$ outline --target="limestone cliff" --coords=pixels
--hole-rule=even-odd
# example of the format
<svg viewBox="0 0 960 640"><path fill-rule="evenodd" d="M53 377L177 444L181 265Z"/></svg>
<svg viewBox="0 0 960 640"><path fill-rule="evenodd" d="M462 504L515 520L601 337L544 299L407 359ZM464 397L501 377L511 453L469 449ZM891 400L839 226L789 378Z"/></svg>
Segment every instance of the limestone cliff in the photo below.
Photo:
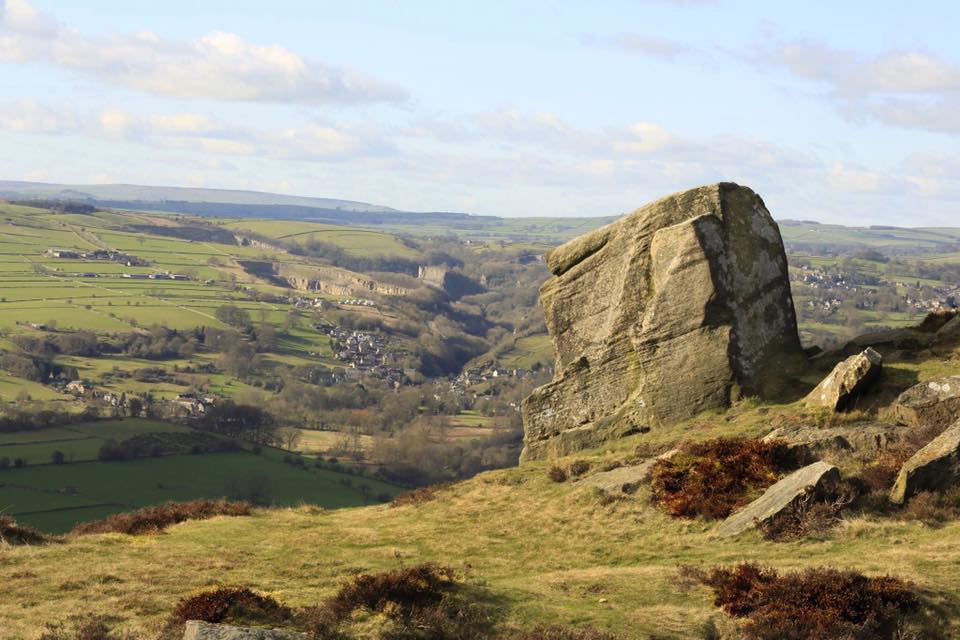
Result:
<svg viewBox="0 0 960 640"><path fill-rule="evenodd" d="M725 406L742 394L771 395L787 367L803 359L789 284L786 258L779 230L760 197L748 188L722 182L675 194L647 205L609 225L571 241L547 254L547 263L554 276L541 287L541 302L556 352L556 376L552 382L534 391L523 403L526 460L565 453L634 432L676 423L707 409Z"/></svg>

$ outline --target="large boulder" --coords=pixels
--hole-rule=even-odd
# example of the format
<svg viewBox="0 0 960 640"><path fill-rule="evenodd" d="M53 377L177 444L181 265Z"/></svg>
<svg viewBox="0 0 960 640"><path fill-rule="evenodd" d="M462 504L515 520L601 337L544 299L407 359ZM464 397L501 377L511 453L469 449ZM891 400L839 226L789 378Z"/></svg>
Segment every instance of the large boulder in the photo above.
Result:
<svg viewBox="0 0 960 640"><path fill-rule="evenodd" d="M717 536L734 536L768 521L811 492L825 492L840 482L840 470L828 463L819 461L796 471L782 479L765 491L763 495L727 518L717 529Z"/></svg>
<svg viewBox="0 0 960 640"><path fill-rule="evenodd" d="M900 471L890 494L890 501L896 504L902 504L918 491L936 491L960 484L960 421L957 421L940 435L906 461Z"/></svg>
<svg viewBox="0 0 960 640"><path fill-rule="evenodd" d="M541 301L556 352L555 380L536 390L524 402L525 460L567 453L631 433L676 423L705 410L727 406L743 393L766 396L782 391L785 370L805 360L799 340L783 245L779 230L760 197L749 188L723 182L675 194L648 205L607 226L558 247L546 256L553 277L541 287Z"/></svg>
<svg viewBox="0 0 960 640"><path fill-rule="evenodd" d="M853 407L861 395L880 377L882 370L882 357L880 353L869 347L859 354L851 356L838 364L805 399L805 403L810 406L825 407L833 411L842 411Z"/></svg>
<svg viewBox="0 0 960 640"><path fill-rule="evenodd" d="M913 427L947 427L960 417L960 375L929 380L916 385L901 394L895 403L894 411L898 421L905 425Z"/></svg>
<svg viewBox="0 0 960 640"><path fill-rule="evenodd" d="M187 621L185 627L183 640L306 640L307 634L275 629L250 628L219 624L213 624L197 621Z"/></svg>

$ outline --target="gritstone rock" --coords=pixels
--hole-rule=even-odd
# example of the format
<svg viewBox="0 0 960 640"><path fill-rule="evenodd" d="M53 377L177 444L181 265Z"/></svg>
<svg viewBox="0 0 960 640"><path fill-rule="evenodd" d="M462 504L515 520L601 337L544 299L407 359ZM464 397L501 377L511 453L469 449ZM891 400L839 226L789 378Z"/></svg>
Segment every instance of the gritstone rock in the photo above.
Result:
<svg viewBox="0 0 960 640"><path fill-rule="evenodd" d="M912 427L948 427L960 416L960 376L950 376L923 382L912 387L899 396L895 405L895 413L898 421Z"/></svg>
<svg viewBox="0 0 960 640"><path fill-rule="evenodd" d="M805 399L807 405L826 407L833 411L841 411L853 407L860 395L868 389L871 384L879 378L882 370L882 356L872 348L868 348L859 354L851 356L838 364L833 370Z"/></svg>
<svg viewBox="0 0 960 640"><path fill-rule="evenodd" d="M306 640L307 636L301 633L273 629L249 628L217 624L211 624L198 621L187 621L185 627L183 640Z"/></svg>
<svg viewBox="0 0 960 640"><path fill-rule="evenodd" d="M632 433L673 424L710 408L725 407L744 393L765 397L779 392L790 367L805 360L799 340L784 250L779 230L760 197L748 188L723 182L690 190L658 200L603 228L573 240L547 254L547 263L554 276L541 287L541 302L556 352L556 375L552 382L534 391L524 402L525 460L560 455Z"/></svg>
<svg viewBox="0 0 960 640"><path fill-rule="evenodd" d="M918 491L936 491L960 484L960 421L958 421L905 462L900 471L890 494L890 501L897 504L902 504Z"/></svg>
<svg viewBox="0 0 960 640"><path fill-rule="evenodd" d="M763 495L726 519L717 529L717 534L721 536L734 536L769 520L778 514L811 491L820 491L838 483L840 479L839 469L828 463L819 461L794 472L767 489Z"/></svg>

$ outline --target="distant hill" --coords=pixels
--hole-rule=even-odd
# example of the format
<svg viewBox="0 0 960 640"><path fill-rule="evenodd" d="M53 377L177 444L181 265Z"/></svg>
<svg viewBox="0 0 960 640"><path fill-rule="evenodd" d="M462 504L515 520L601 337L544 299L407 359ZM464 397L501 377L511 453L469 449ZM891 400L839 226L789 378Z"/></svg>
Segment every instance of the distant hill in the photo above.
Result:
<svg viewBox="0 0 960 640"><path fill-rule="evenodd" d="M960 250L960 228L916 228L885 226L852 227L807 221L781 220L779 224L784 241L788 248L798 251L808 251L819 252L827 250L836 253L854 251L858 249L872 248L891 254L908 254L938 252L952 253Z"/></svg>
<svg viewBox="0 0 960 640"><path fill-rule="evenodd" d="M337 199L294 196L254 191L119 184L75 185L0 180L0 194L1 198L72 200L91 201L99 203L110 201L124 201L143 205L169 202L184 203L216 203L253 206L278 205L357 212L389 212L395 210L388 207L361 202Z"/></svg>
<svg viewBox="0 0 960 640"><path fill-rule="evenodd" d="M138 211L171 213L209 217L296 220L360 227L375 227L389 232L431 236L453 234L472 239L501 239L556 244L613 221L616 217L544 217L504 218L496 216L454 212L419 212L403 211L384 206L338 199L302 197L251 191L131 185L70 185L0 180L0 199L17 200L56 200L88 203L104 208Z"/></svg>

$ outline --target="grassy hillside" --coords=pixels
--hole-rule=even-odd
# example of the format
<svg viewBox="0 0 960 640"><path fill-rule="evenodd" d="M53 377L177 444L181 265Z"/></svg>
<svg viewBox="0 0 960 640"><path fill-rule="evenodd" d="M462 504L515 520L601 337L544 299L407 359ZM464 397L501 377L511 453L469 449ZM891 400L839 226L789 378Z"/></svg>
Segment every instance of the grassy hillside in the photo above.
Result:
<svg viewBox="0 0 960 640"><path fill-rule="evenodd" d="M609 446L555 462L532 462L515 469L490 472L439 491L433 500L401 507L379 506L326 512L308 508L262 511L252 517L226 518L180 525L159 536L134 538L112 535L86 537L51 546L7 549L0 564L0 579L7 587L0 605L0 620L12 636L29 637L44 623L83 613L108 614L127 628L145 632L155 629L178 598L197 588L217 583L251 586L271 593L286 603L301 606L317 603L353 573L427 561L453 565L475 586L486 590L509 626L529 627L539 622L560 622L611 630L623 638L692 638L707 619L726 629L732 624L712 606L709 592L677 581L678 565L708 566L750 560L785 569L813 566L853 568L874 576L892 573L916 582L925 597L953 627L944 629L948 636L960 632L960 577L958 573L960 522L937 527L878 516L848 514L839 528L794 542L768 542L754 531L729 540L713 536L714 523L670 518L650 502L647 488L623 499L606 499L577 482L553 483L545 473L551 464L567 465L575 459L589 462L592 469L684 441L734 435L761 436L782 420L819 418L794 404L769 405L747 402L725 414L707 413L676 427L633 436ZM960 347L952 346L918 358L889 355L884 382L870 403L881 416L890 397L913 382L959 370ZM810 383L823 373L811 370ZM870 412L858 419L876 419Z"/></svg>

